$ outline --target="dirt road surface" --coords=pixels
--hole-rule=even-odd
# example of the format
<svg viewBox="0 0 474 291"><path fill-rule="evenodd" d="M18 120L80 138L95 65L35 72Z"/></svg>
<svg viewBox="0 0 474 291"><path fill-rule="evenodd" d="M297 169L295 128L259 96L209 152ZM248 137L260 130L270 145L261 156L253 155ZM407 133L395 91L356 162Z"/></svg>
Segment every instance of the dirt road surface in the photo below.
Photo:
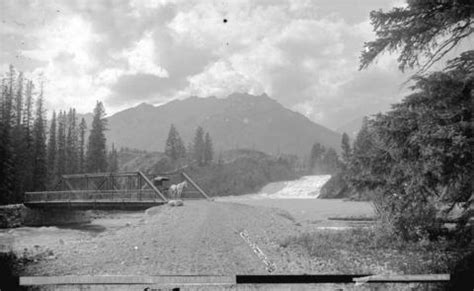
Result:
<svg viewBox="0 0 474 291"><path fill-rule="evenodd" d="M149 209L134 220L112 230L105 231L95 236L90 236L76 240L65 238L53 248L54 255L30 265L25 272L29 275L109 275L116 274L159 275L195 274L208 275L268 274L267 265L255 254L250 246L238 233L245 230L251 239L276 266L276 273L300 273L308 267L295 264L286 250L278 246L278 240L287 235L296 234L300 228L284 211L226 202L186 201L183 207L160 206Z"/></svg>

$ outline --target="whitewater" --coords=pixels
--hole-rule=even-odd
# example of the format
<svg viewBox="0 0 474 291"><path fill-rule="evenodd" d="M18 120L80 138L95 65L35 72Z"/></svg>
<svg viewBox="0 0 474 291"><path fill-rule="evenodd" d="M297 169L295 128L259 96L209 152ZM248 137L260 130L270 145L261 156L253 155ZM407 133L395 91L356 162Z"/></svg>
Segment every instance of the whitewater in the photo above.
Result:
<svg viewBox="0 0 474 291"><path fill-rule="evenodd" d="M304 176L296 180L288 181L283 181L270 183L263 187L258 193L223 197L220 197L219 200L237 200L260 199L316 199L320 194L321 189L326 182L330 179L331 175L311 175L309 176Z"/></svg>

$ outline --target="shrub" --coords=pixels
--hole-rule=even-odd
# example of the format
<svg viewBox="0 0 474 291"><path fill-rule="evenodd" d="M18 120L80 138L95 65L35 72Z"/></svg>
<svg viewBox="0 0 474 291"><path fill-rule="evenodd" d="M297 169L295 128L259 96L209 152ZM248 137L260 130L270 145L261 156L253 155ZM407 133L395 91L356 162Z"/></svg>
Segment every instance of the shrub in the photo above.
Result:
<svg viewBox="0 0 474 291"><path fill-rule="evenodd" d="M412 94L408 96L400 103L393 105L391 110L383 114L378 114L371 120L366 120L354 143L354 148L349 167L349 181L356 190L371 190L377 192L375 203L379 214L393 233L406 240L422 240L427 238L434 239L439 231L440 226L436 221L436 216L440 213L434 205L441 203L462 205L466 212L469 208L472 191L471 174L474 170L472 160L472 150L474 146L472 118L472 95L473 75L463 70L454 70L447 72L437 72L425 77L418 77ZM465 224L461 223L456 231L463 232Z"/></svg>
<svg viewBox="0 0 474 291"><path fill-rule="evenodd" d="M326 268L335 272L348 273L371 273L392 272L400 274L445 273L452 272L461 260L469 254L469 247L458 247L455 241L449 241L445 239L432 240L421 240L417 242L408 242L383 231L377 226L369 229L356 228L345 230L327 230L291 236L281 239L279 243L280 247L291 249L306 253L313 260ZM466 270L466 262L458 268Z"/></svg>

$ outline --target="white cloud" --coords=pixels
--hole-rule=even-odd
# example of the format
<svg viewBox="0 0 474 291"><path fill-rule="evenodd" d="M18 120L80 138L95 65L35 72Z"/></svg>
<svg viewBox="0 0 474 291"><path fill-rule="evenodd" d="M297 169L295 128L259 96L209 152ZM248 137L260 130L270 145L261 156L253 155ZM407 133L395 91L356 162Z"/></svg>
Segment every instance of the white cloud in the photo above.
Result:
<svg viewBox="0 0 474 291"><path fill-rule="evenodd" d="M60 16L37 31L36 35L39 42L35 49L22 51L23 55L36 60L45 61L47 66L37 68L31 72L26 73L38 81L43 81L44 94L46 97L46 106L51 109L63 109L74 106L80 111L90 111L94 104L94 100L104 98L106 93L106 88L98 88L94 86L93 77L89 72L99 64L93 57L92 51L95 44L100 41L100 37L94 33L90 24L78 16L63 15L65 16Z"/></svg>
<svg viewBox="0 0 474 291"><path fill-rule="evenodd" d="M95 100L104 100L112 94L110 88L123 74L145 74L156 75L160 77L168 77L167 71L155 64L156 56L156 49L150 33L144 33L144 37L119 53L110 55L111 60L116 61L110 66L105 66L104 60L95 59L94 45L101 42L102 38L94 32L91 25L79 16L66 16L61 16L38 31L36 35L40 41L35 49L22 51L23 55L37 60L46 61L48 65L36 69L28 74L38 80L43 80L47 106L51 109L60 109L73 106L80 112L89 112L95 104Z"/></svg>
<svg viewBox="0 0 474 291"><path fill-rule="evenodd" d="M299 111L315 121L335 127L338 121L366 113L360 104L370 103L373 97L391 101L398 88L401 77L396 72L394 56L383 56L365 72L358 72L358 58L364 42L374 38L368 15L369 11L388 5L377 2L359 2L291 0L257 1L246 0L232 1L213 0L205 1L131 0L127 2L91 2L18 2L0 3L0 9L4 8L6 19L14 19L20 9L28 12L33 8L41 13L24 13L20 20L28 25L20 28L11 20L0 32L20 37L29 36L29 45L21 50L22 55L36 61L31 72L36 76L43 73L48 104L50 108L74 106L80 111L90 111L98 99L104 99L109 113L137 102L163 100L192 95L223 97L235 91L259 94L265 92L289 108ZM16 38L2 37L10 43L11 54L0 52L0 66L6 67L5 59L15 57ZM382 84L367 82L381 74L394 80Z"/></svg>
<svg viewBox="0 0 474 291"><path fill-rule="evenodd" d="M155 75L161 77L168 77L168 73L166 70L155 64L157 56L154 42L151 36L151 32L147 32L142 39L135 43L133 47L122 52L120 57L128 61L128 65L129 67L127 71L128 74L146 74Z"/></svg>
<svg viewBox="0 0 474 291"><path fill-rule="evenodd" d="M247 92L253 94L260 94L263 92L261 84L255 80L250 78L245 75L240 73L233 68L232 64L226 61L219 61L205 69L204 73L189 78L190 85L186 91L191 95L202 96L216 96L221 97L226 96L234 92Z"/></svg>
<svg viewBox="0 0 474 291"><path fill-rule="evenodd" d="M37 48L33 50L23 50L23 54L34 59L45 61L50 61L56 57L61 53L67 53L73 56L74 64L85 70L90 68L95 65L94 60L91 58L93 45L100 40L100 37L92 31L91 25L78 16L61 16L37 32L35 37L40 41Z"/></svg>

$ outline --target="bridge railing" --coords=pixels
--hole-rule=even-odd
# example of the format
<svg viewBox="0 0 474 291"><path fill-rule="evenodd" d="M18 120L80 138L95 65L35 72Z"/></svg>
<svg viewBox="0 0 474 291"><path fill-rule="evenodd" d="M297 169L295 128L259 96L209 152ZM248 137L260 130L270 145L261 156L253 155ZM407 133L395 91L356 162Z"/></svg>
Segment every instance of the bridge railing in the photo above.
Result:
<svg viewBox="0 0 474 291"><path fill-rule="evenodd" d="M72 190L68 191L54 191L32 192L25 192L25 202L41 202L64 201L98 201L96 200L105 201L156 201L157 197L155 191L151 190L102 190L98 191L84 190Z"/></svg>

